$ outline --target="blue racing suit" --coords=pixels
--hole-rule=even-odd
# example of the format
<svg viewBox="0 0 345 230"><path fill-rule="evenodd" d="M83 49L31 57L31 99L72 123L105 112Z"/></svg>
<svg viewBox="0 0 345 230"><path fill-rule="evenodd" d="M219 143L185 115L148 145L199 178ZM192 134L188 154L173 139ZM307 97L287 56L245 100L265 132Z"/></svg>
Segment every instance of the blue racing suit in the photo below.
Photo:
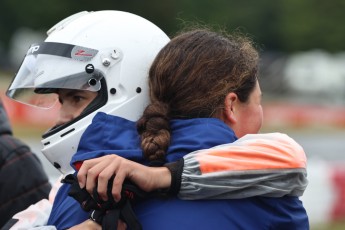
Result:
<svg viewBox="0 0 345 230"><path fill-rule="evenodd" d="M134 210L143 228L148 230L163 229L254 229L309 229L308 217L302 203L297 196L285 196L277 198L258 196L248 198L221 200L182 200L175 197L167 199L150 199L135 205ZM87 129L81 139L78 151L72 159L71 164L88 159L94 158L109 154L115 154L147 165L140 149L140 138L136 132L136 123L117 117L99 113L94 118L92 123ZM172 137L166 158L167 162L176 161L192 151L209 148L234 141L237 139L233 131L220 120L213 118L199 118L201 119L171 120ZM69 184L64 184L57 194L49 220L47 225L54 225L59 229L66 229L82 222L88 218L89 214L81 209L79 203L72 198L68 196Z"/></svg>

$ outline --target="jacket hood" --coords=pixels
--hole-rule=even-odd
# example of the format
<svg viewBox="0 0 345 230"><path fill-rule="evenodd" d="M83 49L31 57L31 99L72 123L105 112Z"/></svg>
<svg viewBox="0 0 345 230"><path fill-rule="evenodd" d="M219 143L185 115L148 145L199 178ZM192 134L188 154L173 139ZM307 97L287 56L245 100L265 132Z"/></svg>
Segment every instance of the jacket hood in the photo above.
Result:
<svg viewBox="0 0 345 230"><path fill-rule="evenodd" d="M0 101L0 135L7 134L8 134L12 135L12 131L8 118L6 111L1 100Z"/></svg>

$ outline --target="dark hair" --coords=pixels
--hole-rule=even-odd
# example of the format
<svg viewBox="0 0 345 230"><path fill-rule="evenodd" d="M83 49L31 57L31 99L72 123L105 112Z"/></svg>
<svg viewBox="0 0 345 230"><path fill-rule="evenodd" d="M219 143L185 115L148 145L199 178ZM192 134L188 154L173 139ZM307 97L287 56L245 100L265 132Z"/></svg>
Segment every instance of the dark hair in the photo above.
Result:
<svg viewBox="0 0 345 230"><path fill-rule="evenodd" d="M241 102L246 102L257 81L258 63L258 53L251 41L244 36L220 34L206 29L198 29L180 34L174 38L159 52L152 65L149 72L149 80L151 104L147 107L137 125L142 142L142 148L145 156L151 161L164 160L165 153L170 143L170 119L208 118L213 117L223 108L226 95L231 92L235 92Z"/></svg>

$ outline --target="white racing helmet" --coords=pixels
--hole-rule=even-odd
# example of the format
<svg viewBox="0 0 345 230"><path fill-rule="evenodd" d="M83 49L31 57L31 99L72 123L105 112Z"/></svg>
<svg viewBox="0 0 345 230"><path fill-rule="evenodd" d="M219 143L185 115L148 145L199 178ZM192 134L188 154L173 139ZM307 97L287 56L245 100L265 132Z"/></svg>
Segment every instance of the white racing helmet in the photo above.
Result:
<svg viewBox="0 0 345 230"><path fill-rule="evenodd" d="M149 101L149 97L147 77L150 66L158 52L169 40L168 36L154 24L143 18L130 13L118 11L97 11L95 12L80 12L61 21L47 32L48 36L44 42L39 44L33 44L29 49L20 68L7 92L7 96L23 103L41 107L50 108L57 100L56 89L64 88L69 89L86 90L98 92L98 96L82 113L79 117L61 126L53 128L43 135L42 143L43 147L42 152L52 164L64 174L71 173L72 169L70 165L71 158L77 149L81 136L97 112L103 112L135 121L139 118Z"/></svg>

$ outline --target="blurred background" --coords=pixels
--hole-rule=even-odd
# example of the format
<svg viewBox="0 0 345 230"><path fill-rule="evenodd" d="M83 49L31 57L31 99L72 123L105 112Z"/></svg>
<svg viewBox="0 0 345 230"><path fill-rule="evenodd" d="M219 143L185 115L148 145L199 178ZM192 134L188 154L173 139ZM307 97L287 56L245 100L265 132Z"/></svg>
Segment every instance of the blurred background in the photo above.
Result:
<svg viewBox="0 0 345 230"><path fill-rule="evenodd" d="M308 156L308 174L310 185L302 198L309 215L312 229L345 229L345 155L345 75L345 31L343 23L345 22L345 1L341 0L324 1L318 0L260 0L244 0L240 1L230 0L167 0L163 1L153 0L105 0L101 1L41 0L1 0L0 5L1 12L0 17L0 95L9 114L15 135L27 142L41 159L53 182L59 173L46 161L40 152L40 135L53 124L57 110L45 111L30 108L11 101L3 95L6 90L31 43L44 41L47 30L63 18L80 11L115 10L127 11L141 16L153 22L171 36L186 25L196 22L229 31L239 31L249 35L256 43L261 53L260 80L263 93L263 102L265 119L262 132L286 132L303 146Z"/></svg>

